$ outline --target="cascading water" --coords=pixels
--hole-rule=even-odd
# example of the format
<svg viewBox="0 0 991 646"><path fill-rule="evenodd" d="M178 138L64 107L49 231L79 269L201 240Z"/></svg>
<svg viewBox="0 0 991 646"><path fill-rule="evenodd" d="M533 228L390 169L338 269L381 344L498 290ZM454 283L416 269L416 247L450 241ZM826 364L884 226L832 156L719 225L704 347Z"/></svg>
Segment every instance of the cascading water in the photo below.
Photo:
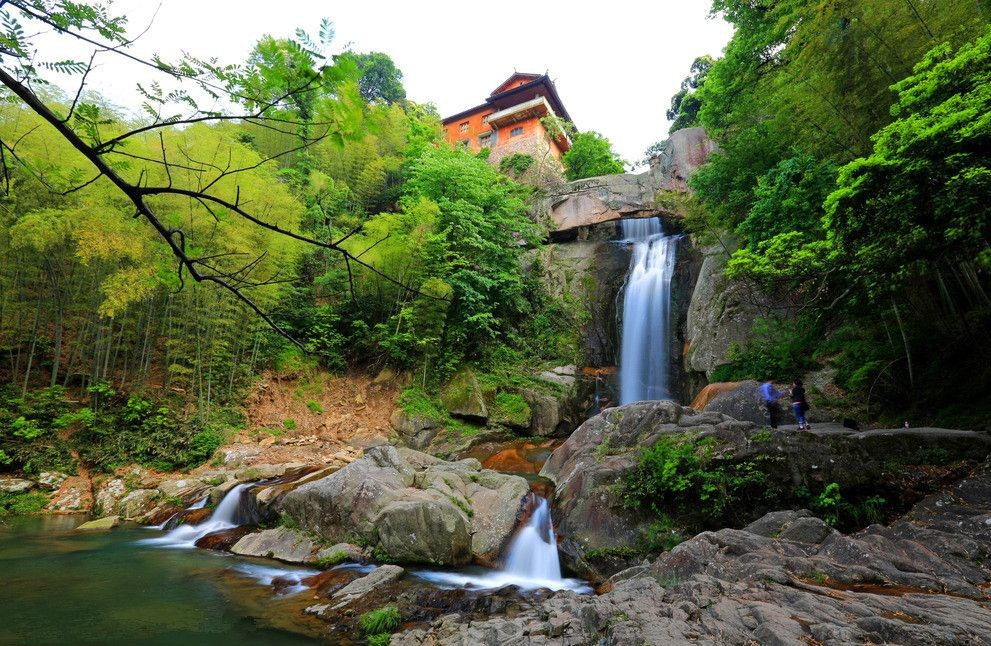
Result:
<svg viewBox="0 0 991 646"><path fill-rule="evenodd" d="M527 524L515 537L507 553L505 568L506 572L522 578L541 580L561 580L561 572L557 545L548 502L545 498L536 496L536 505Z"/></svg>
<svg viewBox="0 0 991 646"><path fill-rule="evenodd" d="M481 568L470 568L462 572L428 571L414 571L414 575L442 588L496 589L508 586L515 586L528 590L544 588L555 590L566 589L581 593L591 593L592 589L582 580L562 577L558 551L549 502L546 498L530 493L528 503L533 510L525 526L521 528L507 550L504 570L488 571Z"/></svg>
<svg viewBox="0 0 991 646"><path fill-rule="evenodd" d="M671 316L671 283L675 265L676 246L678 237L665 234L659 218L621 220L624 242L632 244L633 250L624 287L619 373L620 405L638 401L671 398L668 381Z"/></svg>
<svg viewBox="0 0 991 646"><path fill-rule="evenodd" d="M145 540L144 543L175 547L194 547L197 540L211 533L236 527L240 522L238 515L243 491L255 483L244 483L234 487L228 492L208 519L197 525L180 525L163 536Z"/></svg>

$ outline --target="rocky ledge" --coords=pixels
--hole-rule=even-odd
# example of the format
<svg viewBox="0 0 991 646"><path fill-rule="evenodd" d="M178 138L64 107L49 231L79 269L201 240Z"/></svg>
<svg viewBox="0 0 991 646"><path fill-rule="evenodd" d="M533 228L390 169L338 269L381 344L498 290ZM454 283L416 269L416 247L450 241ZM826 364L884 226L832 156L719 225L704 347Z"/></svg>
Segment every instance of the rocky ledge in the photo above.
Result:
<svg viewBox="0 0 991 646"><path fill-rule="evenodd" d="M624 482L637 465L643 450L665 439L676 442L691 442L707 453L703 466L711 472L738 473L758 472L762 479L749 490L739 491L739 500L715 528L743 525L774 509L797 508L809 502L798 493L819 494L829 483L837 483L846 496L866 491L866 495L880 494L887 500L889 514L904 511L939 484L941 473L914 466L930 463L935 456L948 472L947 481L961 477L961 470L985 461L991 451L991 436L979 432L935 429L902 429L856 433L832 432L824 436L786 431L772 431L713 411L700 413L671 401L640 402L607 410L583 423L551 456L540 473L556 483L554 515L562 541L560 546L563 563L585 578L598 582L631 563L631 559L598 562L590 555L605 552L633 554L638 561L646 527L657 517L632 507L624 495ZM714 523L679 516L673 508L668 513L681 529L707 528ZM920 475L930 479L917 483Z"/></svg>
<svg viewBox="0 0 991 646"><path fill-rule="evenodd" d="M392 636L392 646L428 644L608 644L627 645L686 643L792 645L892 643L905 644L987 644L991 628L991 463L986 463L957 484L922 500L908 513L889 526L874 525L851 535L842 535L805 511L771 512L744 528L700 533L654 561L615 574L607 585L609 591L596 597L561 592L520 613L470 621L450 614L424 627Z"/></svg>

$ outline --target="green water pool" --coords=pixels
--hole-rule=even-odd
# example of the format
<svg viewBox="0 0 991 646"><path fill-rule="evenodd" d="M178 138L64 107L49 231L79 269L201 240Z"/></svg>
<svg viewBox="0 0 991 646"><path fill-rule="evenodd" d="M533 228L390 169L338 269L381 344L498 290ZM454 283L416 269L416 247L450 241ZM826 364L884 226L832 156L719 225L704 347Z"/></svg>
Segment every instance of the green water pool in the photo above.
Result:
<svg viewBox="0 0 991 646"><path fill-rule="evenodd" d="M299 572L293 568L196 549L166 549L143 545L140 541L158 533L141 527L121 527L108 532L86 533L72 531L84 518L64 516L36 516L0 520L0 644L34 646L54 644L95 645L285 646L320 643L318 627L300 613L309 591L279 596L270 585L265 585L265 576L280 570Z"/></svg>

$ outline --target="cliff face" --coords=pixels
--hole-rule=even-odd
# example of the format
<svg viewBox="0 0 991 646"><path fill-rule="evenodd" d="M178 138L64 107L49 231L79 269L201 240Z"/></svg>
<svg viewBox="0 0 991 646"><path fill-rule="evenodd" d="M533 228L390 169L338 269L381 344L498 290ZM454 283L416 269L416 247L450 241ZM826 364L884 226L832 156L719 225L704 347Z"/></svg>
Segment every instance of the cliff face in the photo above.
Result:
<svg viewBox="0 0 991 646"><path fill-rule="evenodd" d="M611 392L616 383L611 371L617 364L619 349L617 322L621 314L622 292L630 257L631 247L616 242L620 237L619 220L629 218L662 217L666 231L677 232L680 228L680 214L668 205L678 200L658 200L661 194L686 192L689 174L704 163L715 147L702 129L695 128L674 132L663 154L654 159L649 171L638 174L623 174L585 179L563 185L536 205L536 215L548 231L551 243L537 256L544 280L556 294L565 296L583 311L582 347L583 365L597 373L610 401L616 401ZM693 338L686 326L704 258L688 235L678 242L675 274L672 283L672 311L675 325L670 340L671 384L679 399L689 402L698 386L698 372L705 372L682 359Z"/></svg>

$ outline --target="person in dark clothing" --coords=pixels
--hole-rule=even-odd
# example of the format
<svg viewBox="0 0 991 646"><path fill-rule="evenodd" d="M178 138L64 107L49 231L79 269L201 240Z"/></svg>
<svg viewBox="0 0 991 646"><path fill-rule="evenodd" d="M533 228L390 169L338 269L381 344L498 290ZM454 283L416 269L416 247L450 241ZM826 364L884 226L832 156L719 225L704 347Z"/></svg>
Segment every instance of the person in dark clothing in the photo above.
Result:
<svg viewBox="0 0 991 646"><path fill-rule="evenodd" d="M767 381L760 386L758 390L759 395L767 410L770 425L772 429L777 429L779 421L779 416L780 410L778 404L778 400L782 398L783 394L776 389L771 381Z"/></svg>
<svg viewBox="0 0 991 646"><path fill-rule="evenodd" d="M811 426L808 423L805 416L809 407L807 402L805 389L802 380L796 379L791 389L791 397L792 407L798 426L799 430L810 430Z"/></svg>

